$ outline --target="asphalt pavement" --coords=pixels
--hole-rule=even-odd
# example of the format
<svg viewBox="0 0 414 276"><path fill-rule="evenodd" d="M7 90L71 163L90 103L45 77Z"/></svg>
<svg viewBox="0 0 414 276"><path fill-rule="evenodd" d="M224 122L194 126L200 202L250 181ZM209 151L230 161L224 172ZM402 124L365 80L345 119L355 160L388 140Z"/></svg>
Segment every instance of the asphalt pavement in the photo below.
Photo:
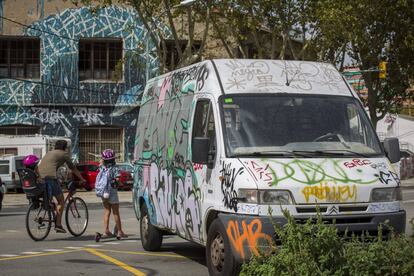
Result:
<svg viewBox="0 0 414 276"><path fill-rule="evenodd" d="M68 275L103 275L103 273L110 275L116 274L153 275L208 275L205 260L205 251L203 247L193 244L175 236L165 236L161 252L148 252L143 249L140 242L139 225L132 207L132 192L120 192L121 214L124 230L128 234L128 238L120 240L113 239L106 239L97 244L94 239L96 231L102 232L102 220L103 212L100 199L96 197L94 192L78 192L78 196L82 197L88 204L90 217L90 221L87 230L83 236L77 238L67 234L58 234L52 230L46 240L39 242L34 242L28 237L25 227L25 216L28 205L24 194L6 194L3 209L0 213L0 275L47 275L51 274ZM407 212L407 224L406 233L410 235L413 233L413 228L408 222L414 215L414 179L402 182L404 206Z"/></svg>

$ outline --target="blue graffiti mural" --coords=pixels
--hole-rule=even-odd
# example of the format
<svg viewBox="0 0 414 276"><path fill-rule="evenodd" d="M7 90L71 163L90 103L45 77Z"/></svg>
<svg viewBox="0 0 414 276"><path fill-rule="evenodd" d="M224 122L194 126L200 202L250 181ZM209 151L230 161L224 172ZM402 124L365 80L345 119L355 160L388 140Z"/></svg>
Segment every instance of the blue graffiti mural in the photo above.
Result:
<svg viewBox="0 0 414 276"><path fill-rule="evenodd" d="M106 7L92 12L90 8L67 9L60 13L43 18L44 8L44 0L37 0L36 7L37 14L40 19L24 30L24 35L39 37L41 41L41 78L37 80L28 80L6 79L0 80L0 125L17 124L28 124L40 126L42 134L55 135L61 135L70 137L74 140L73 154L77 155L78 151L76 143L78 136L78 128L83 126L98 125L112 125L125 127L125 149L133 148L133 139L135 132L135 124L138 113L138 104L145 85L145 68L149 68L151 76L157 74L158 66L158 60L155 54L155 46L151 41L146 52L146 43L147 31L144 27L139 17L133 9L115 6ZM80 81L78 64L79 60L79 38L121 38L123 43L123 77L121 81ZM0 14L3 8L0 4Z"/></svg>

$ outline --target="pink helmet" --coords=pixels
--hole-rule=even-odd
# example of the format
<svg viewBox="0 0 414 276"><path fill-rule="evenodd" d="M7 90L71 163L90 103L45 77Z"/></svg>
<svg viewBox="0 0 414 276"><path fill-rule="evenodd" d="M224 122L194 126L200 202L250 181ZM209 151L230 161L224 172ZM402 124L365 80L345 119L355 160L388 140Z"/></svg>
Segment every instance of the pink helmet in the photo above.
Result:
<svg viewBox="0 0 414 276"><path fill-rule="evenodd" d="M102 156L103 160L108 160L115 159L115 154L113 150L111 149L106 149L102 152Z"/></svg>
<svg viewBox="0 0 414 276"><path fill-rule="evenodd" d="M35 155L30 155L26 156L23 160L23 165L27 167L30 167L35 166L39 163L40 159Z"/></svg>

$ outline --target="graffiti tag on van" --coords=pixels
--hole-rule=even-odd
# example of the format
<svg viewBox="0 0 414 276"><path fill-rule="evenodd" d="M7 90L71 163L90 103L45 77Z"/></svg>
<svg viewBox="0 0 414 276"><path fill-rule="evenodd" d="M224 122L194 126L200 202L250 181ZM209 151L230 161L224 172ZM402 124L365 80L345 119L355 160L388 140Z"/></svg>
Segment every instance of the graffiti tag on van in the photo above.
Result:
<svg viewBox="0 0 414 276"><path fill-rule="evenodd" d="M235 220L229 220L227 227L227 234L235 252L239 254L242 259L246 258L245 248L248 248L249 252L257 256L260 254L258 248L262 248L270 250L273 243L271 236L262 232L262 223L260 219L255 219L250 222L241 221L241 230L239 226L239 221Z"/></svg>
<svg viewBox="0 0 414 276"><path fill-rule="evenodd" d="M306 202L309 203L310 201L310 197L312 196L316 199L329 201L332 202L345 202L353 200L356 200L357 194L357 189L356 185L339 185L331 186L327 184L322 184L322 183L317 186L308 186L303 189L302 192L304 194Z"/></svg>
<svg viewBox="0 0 414 276"><path fill-rule="evenodd" d="M221 188L223 195L223 200L224 206L237 212L238 208L237 207L238 200L237 199L237 192L234 188L234 183L236 179L237 176L242 174L244 172L244 168L243 167L239 168L236 173L236 168L231 168L231 164L225 164L223 161L222 165L222 169L220 171L221 175L220 178L221 184Z"/></svg>
<svg viewBox="0 0 414 276"><path fill-rule="evenodd" d="M354 159L350 162L344 162L344 166L346 166L348 168L352 168L360 166L369 165L371 164L371 161L367 160Z"/></svg>

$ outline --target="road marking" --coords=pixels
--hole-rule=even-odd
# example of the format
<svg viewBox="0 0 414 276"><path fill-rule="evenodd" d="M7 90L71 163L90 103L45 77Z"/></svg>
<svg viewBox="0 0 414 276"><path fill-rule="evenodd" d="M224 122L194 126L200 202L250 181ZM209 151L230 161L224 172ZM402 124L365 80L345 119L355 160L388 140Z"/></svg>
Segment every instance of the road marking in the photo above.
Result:
<svg viewBox="0 0 414 276"><path fill-rule="evenodd" d="M104 259L130 272L134 275L144 276L146 274L137 269L126 264L116 259L102 253L94 249L85 249L85 251Z"/></svg>
<svg viewBox="0 0 414 276"><path fill-rule="evenodd" d="M70 247L66 247L64 248L71 249L82 249L85 247L78 247L68 246Z"/></svg>
<svg viewBox="0 0 414 276"><path fill-rule="evenodd" d="M33 252L29 251L27 252L23 252L20 254L28 255L32 255L41 254L41 252Z"/></svg>
<svg viewBox="0 0 414 276"><path fill-rule="evenodd" d="M137 252L139 251L123 251L115 250L103 249L99 249L99 251L106 252L121 253L125 254L138 255L157 256L159 257L163 257L182 258L186 258L186 257L178 255L173 254L159 253Z"/></svg>
<svg viewBox="0 0 414 276"><path fill-rule="evenodd" d="M402 202L404 203L413 203L414 202L414 198L413 200L408 200Z"/></svg>
<svg viewBox="0 0 414 276"><path fill-rule="evenodd" d="M90 244L85 246L89 247L100 247L103 245L92 244Z"/></svg>
<svg viewBox="0 0 414 276"><path fill-rule="evenodd" d="M122 240L122 242L129 243L134 243L138 241L136 240Z"/></svg>
<svg viewBox="0 0 414 276"><path fill-rule="evenodd" d="M16 233L20 231L14 230L6 230L6 232L12 233Z"/></svg>
<svg viewBox="0 0 414 276"><path fill-rule="evenodd" d="M0 257L16 257L19 255L9 254L1 254Z"/></svg>
<svg viewBox="0 0 414 276"><path fill-rule="evenodd" d="M42 251L51 252L60 252L64 250L62 249L45 249Z"/></svg>
<svg viewBox="0 0 414 276"><path fill-rule="evenodd" d="M41 253L34 255L21 256L11 257L0 258L0 261L15 260L19 259L34 258L32 257L47 256L54 255L68 253L82 251L80 250L69 250L67 251L55 252Z"/></svg>
<svg viewBox="0 0 414 276"><path fill-rule="evenodd" d="M109 245L118 245L121 243L115 242L105 242L102 244Z"/></svg>

